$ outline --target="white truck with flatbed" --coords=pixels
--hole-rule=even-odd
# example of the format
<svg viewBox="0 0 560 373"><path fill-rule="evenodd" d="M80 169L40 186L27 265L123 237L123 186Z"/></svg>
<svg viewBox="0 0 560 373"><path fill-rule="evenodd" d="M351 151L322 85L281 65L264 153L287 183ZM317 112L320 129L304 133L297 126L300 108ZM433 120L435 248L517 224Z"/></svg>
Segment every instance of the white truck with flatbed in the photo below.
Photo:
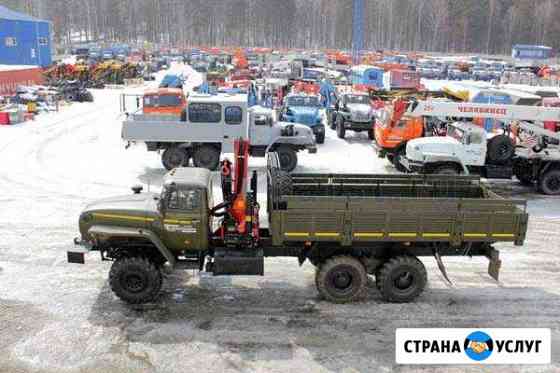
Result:
<svg viewBox="0 0 560 373"><path fill-rule="evenodd" d="M478 174L486 178L501 179L511 179L514 175L523 185L535 185L539 191L549 195L560 195L560 150L558 146L560 134L546 129L539 123L546 121L560 121L560 109L532 106L483 104L430 101L417 101L409 106L407 114L413 116L432 116L463 119L448 124L447 137L425 137L409 141L406 148L406 157L400 161L408 171L426 174L445 174L449 175L468 174ZM465 120L467 118L493 118L508 124L503 133L489 134L481 127ZM533 141L527 142L519 142L521 133Z"/></svg>
<svg viewBox="0 0 560 373"><path fill-rule="evenodd" d="M306 150L314 154L317 150L314 134L308 126L299 124L278 122L271 110L260 107L248 107L247 95L238 95L220 94L216 95L200 94L191 94L187 100L186 106L181 116L165 115L147 115L140 113L127 114L122 129L122 139L130 143L146 143L148 151L162 151L162 163L167 170L183 166L189 166L192 158L194 166L214 170L218 169L221 153L233 153L233 142L235 138L244 137L250 139L250 156L263 157L269 150L278 153L282 168L287 171L292 171L297 165L297 152Z"/></svg>

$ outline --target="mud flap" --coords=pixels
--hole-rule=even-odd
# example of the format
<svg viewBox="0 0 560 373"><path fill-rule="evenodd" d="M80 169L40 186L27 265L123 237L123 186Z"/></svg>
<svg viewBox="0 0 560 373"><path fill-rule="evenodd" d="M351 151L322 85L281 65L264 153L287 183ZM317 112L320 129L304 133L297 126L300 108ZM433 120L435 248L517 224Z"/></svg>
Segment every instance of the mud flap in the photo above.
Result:
<svg viewBox="0 0 560 373"><path fill-rule="evenodd" d="M502 262L501 261L499 257L499 251L492 248L491 248L487 256L489 260L488 271L488 273L494 280L499 281L499 274L501 267Z"/></svg>
<svg viewBox="0 0 560 373"><path fill-rule="evenodd" d="M435 250L434 252L434 256L436 260L438 267L440 270L444 278L449 284L450 285L454 285L448 276L446 269L441 259L441 257L439 253L439 251Z"/></svg>

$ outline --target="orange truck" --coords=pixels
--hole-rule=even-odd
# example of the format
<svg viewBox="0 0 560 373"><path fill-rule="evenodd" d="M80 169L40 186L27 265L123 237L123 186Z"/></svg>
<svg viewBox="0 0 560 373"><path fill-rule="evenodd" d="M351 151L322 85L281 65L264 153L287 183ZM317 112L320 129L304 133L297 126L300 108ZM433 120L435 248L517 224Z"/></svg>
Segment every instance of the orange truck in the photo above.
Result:
<svg viewBox="0 0 560 373"><path fill-rule="evenodd" d="M174 88L160 88L158 89L145 92L143 96L143 114L148 115L174 115L181 116L183 111L186 107L187 103L185 96L182 89Z"/></svg>
<svg viewBox="0 0 560 373"><path fill-rule="evenodd" d="M406 157L406 143L410 140L424 136L426 130L425 125L424 118L420 117L408 117L404 115L407 109L408 102L400 100L395 100L391 105L387 105L378 111L376 117L374 130L375 142L374 146L380 159L385 157L401 172L405 172L406 170L400 161L402 157Z"/></svg>

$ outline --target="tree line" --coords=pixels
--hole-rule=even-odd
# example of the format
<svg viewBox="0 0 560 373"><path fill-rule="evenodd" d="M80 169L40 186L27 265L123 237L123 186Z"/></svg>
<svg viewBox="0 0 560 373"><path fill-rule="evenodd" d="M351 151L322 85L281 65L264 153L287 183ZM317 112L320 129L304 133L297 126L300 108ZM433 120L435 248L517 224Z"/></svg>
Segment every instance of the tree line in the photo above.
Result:
<svg viewBox="0 0 560 373"><path fill-rule="evenodd" d="M145 42L182 47L199 45L218 46L245 46L283 48L311 48L350 49L352 37L352 0L48 0L0 0L0 4L52 21L55 41L60 45L68 45L80 35L83 39L139 43ZM364 43L366 49L381 49L454 53L464 52L494 54L510 54L512 43L543 44L559 49L560 43L560 0L365 0L363 15L365 19Z"/></svg>

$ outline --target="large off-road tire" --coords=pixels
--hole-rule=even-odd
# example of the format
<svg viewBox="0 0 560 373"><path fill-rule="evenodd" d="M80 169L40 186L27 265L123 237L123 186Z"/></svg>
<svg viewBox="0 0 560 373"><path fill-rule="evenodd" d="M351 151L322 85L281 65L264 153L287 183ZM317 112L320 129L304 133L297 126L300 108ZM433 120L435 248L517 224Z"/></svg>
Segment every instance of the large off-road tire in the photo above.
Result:
<svg viewBox="0 0 560 373"><path fill-rule="evenodd" d="M293 190L292 178L291 177L289 173L285 171L279 171L277 176L278 190L279 191L281 195L288 195L292 194Z"/></svg>
<svg viewBox="0 0 560 373"><path fill-rule="evenodd" d="M553 169L548 171L540 178L539 183L539 188L544 194L549 195L560 195L560 169Z"/></svg>
<svg viewBox="0 0 560 373"><path fill-rule="evenodd" d="M451 165L441 165L443 166L436 167L432 173L432 174L437 175L456 176L460 174L460 172L455 166Z"/></svg>
<svg viewBox="0 0 560 373"><path fill-rule="evenodd" d="M349 256L339 256L329 259L321 264L316 275L316 284L319 294L325 299L334 303L346 303L355 301L364 298L366 294L368 280L365 266L357 259Z"/></svg>
<svg viewBox="0 0 560 373"><path fill-rule="evenodd" d="M324 144L325 140L325 134L324 132L320 134L318 134L314 137L316 138L316 143L319 144Z"/></svg>
<svg viewBox="0 0 560 373"><path fill-rule="evenodd" d="M94 100L92 93L88 91L85 91L79 95L80 101L81 102L93 102Z"/></svg>
<svg viewBox="0 0 560 373"><path fill-rule="evenodd" d="M168 170L171 170L175 168L183 166L188 164L188 153L184 149L177 147L171 147L166 149L163 153L161 158L163 166Z"/></svg>
<svg viewBox="0 0 560 373"><path fill-rule="evenodd" d="M334 112L332 113L327 113L327 124L333 131L336 127L335 118L335 114Z"/></svg>
<svg viewBox="0 0 560 373"><path fill-rule="evenodd" d="M137 304L153 301L158 295L162 286L162 274L159 268L152 262L148 259L143 257L124 257L115 261L111 268L109 276L109 281L111 289L119 298L128 303Z"/></svg>
<svg viewBox="0 0 560 373"><path fill-rule="evenodd" d="M511 160L515 153L515 147L510 137L506 135L497 135L488 141L487 148L487 156L489 163L498 165L506 163Z"/></svg>
<svg viewBox="0 0 560 373"><path fill-rule="evenodd" d="M375 140L375 133L373 128L369 130L368 131L368 138L371 140Z"/></svg>
<svg viewBox="0 0 560 373"><path fill-rule="evenodd" d="M296 168L298 159L297 160L297 155L296 150L291 147L286 145L282 145L275 149L276 154L277 153L280 164L280 166L283 171L290 172Z"/></svg>
<svg viewBox="0 0 560 373"><path fill-rule="evenodd" d="M201 168L205 168L209 170L213 171L217 170L219 165L220 159L220 151L216 147L208 145L203 145L195 149L193 156L193 161L195 166Z"/></svg>
<svg viewBox="0 0 560 373"><path fill-rule="evenodd" d="M427 275L425 267L421 261L415 257L411 256L399 256L390 259L384 263L377 273L376 278L376 284L384 300L397 303L404 303L412 301L420 295L425 288L427 281Z"/></svg>
<svg viewBox="0 0 560 373"><path fill-rule="evenodd" d="M337 137L341 139L344 139L345 137L345 133L346 131L344 127L344 120L341 114L336 117L336 129Z"/></svg>
<svg viewBox="0 0 560 373"><path fill-rule="evenodd" d="M401 162L401 159L406 156L406 149L407 148L403 147L399 149L398 149L394 154L391 161L394 166L398 171L403 173L407 173L408 171Z"/></svg>
<svg viewBox="0 0 560 373"><path fill-rule="evenodd" d="M532 171L531 167L524 162L516 161L518 162L514 162L513 168L513 172L515 176L523 186L530 186L534 184L534 180L532 175Z"/></svg>

